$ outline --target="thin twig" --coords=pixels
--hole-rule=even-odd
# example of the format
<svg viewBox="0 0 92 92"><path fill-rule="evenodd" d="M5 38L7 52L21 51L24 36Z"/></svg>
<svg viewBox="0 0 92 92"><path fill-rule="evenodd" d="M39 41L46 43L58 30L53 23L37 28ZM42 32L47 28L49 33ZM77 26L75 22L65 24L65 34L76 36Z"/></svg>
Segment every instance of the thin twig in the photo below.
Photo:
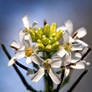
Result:
<svg viewBox="0 0 92 92"><path fill-rule="evenodd" d="M89 47L85 54L82 56L80 60L86 59L84 58L88 55L92 48L90 47Z"/></svg>
<svg viewBox="0 0 92 92"><path fill-rule="evenodd" d="M27 89L33 92L37 92L34 88L29 85L22 74L18 68L14 63L13 66L13 67L20 78L22 82L26 88ZM3 50L7 56L10 61L11 57L6 48L3 42L1 45L1 46ZM25 66L21 65L17 62L17 65L19 65L23 67ZM25 67L25 71L27 68L28 67Z"/></svg>
<svg viewBox="0 0 92 92"><path fill-rule="evenodd" d="M63 81L64 75L65 70L63 70L61 76L61 81L59 85L58 83L57 89L56 87L55 92L58 92L60 89Z"/></svg>
<svg viewBox="0 0 92 92"><path fill-rule="evenodd" d="M72 92L78 84L80 81L88 71L88 69L85 69L84 71L74 83L67 92Z"/></svg>
<svg viewBox="0 0 92 92"><path fill-rule="evenodd" d="M25 70L28 70L29 68L23 65L16 61L15 63L20 67Z"/></svg>

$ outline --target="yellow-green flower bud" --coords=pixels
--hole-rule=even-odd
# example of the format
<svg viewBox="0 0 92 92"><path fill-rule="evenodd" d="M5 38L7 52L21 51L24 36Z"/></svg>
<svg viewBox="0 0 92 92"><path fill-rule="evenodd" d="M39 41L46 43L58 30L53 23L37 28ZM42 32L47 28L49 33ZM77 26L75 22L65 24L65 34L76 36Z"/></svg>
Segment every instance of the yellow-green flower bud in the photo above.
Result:
<svg viewBox="0 0 92 92"><path fill-rule="evenodd" d="M50 28L50 34L52 37L52 34L56 32L56 23L53 23Z"/></svg>
<svg viewBox="0 0 92 92"><path fill-rule="evenodd" d="M39 51L44 51L45 47L42 43L38 43L37 46L38 44Z"/></svg>
<svg viewBox="0 0 92 92"><path fill-rule="evenodd" d="M36 35L36 40L39 39L43 38L42 37L43 31L42 33L42 28L39 28L35 31Z"/></svg>
<svg viewBox="0 0 92 92"><path fill-rule="evenodd" d="M46 51L50 52L52 50L52 46L51 45L47 45L45 49L46 49Z"/></svg>
<svg viewBox="0 0 92 92"><path fill-rule="evenodd" d="M56 42L52 44L52 48L53 50L57 50L58 49L60 44L59 41L56 41Z"/></svg>
<svg viewBox="0 0 92 92"><path fill-rule="evenodd" d="M57 32L55 38L57 41L61 39L63 32L63 30L61 30Z"/></svg>
<svg viewBox="0 0 92 92"><path fill-rule="evenodd" d="M51 44L51 40L49 38L48 43L49 44Z"/></svg>
<svg viewBox="0 0 92 92"><path fill-rule="evenodd" d="M39 39L38 38L37 43L41 43L43 42Z"/></svg>
<svg viewBox="0 0 92 92"><path fill-rule="evenodd" d="M48 38L50 33L50 28L48 24L47 23L44 27L44 33Z"/></svg>
<svg viewBox="0 0 92 92"><path fill-rule="evenodd" d="M32 38L32 41L35 42L36 41L35 36L35 30L31 29L29 32Z"/></svg>
<svg viewBox="0 0 92 92"><path fill-rule="evenodd" d="M55 42L56 41L55 37L50 36L52 37L48 38L51 40L51 44Z"/></svg>
<svg viewBox="0 0 92 92"><path fill-rule="evenodd" d="M49 39L44 35L42 37L42 42L45 46L46 45L49 43Z"/></svg>

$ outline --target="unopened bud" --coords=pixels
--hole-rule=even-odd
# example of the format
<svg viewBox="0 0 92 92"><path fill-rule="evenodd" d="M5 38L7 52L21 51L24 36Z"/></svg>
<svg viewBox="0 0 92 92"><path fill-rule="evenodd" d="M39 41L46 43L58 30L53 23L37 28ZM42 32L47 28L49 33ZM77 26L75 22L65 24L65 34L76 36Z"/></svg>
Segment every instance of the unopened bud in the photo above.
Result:
<svg viewBox="0 0 92 92"><path fill-rule="evenodd" d="M47 23L44 27L44 33L48 38L50 34L50 28L48 24Z"/></svg>
<svg viewBox="0 0 92 92"><path fill-rule="evenodd" d="M61 39L63 32L63 30L59 30L61 31L58 31L56 35L56 39L57 41Z"/></svg>
<svg viewBox="0 0 92 92"><path fill-rule="evenodd" d="M47 45L45 49L46 49L46 51L50 52L52 48L52 46L51 45Z"/></svg>
<svg viewBox="0 0 92 92"><path fill-rule="evenodd" d="M42 43L39 43L37 44L40 51L44 51L45 47Z"/></svg>
<svg viewBox="0 0 92 92"><path fill-rule="evenodd" d="M49 39L44 35L42 37L42 42L45 46L46 45L49 43Z"/></svg>
<svg viewBox="0 0 92 92"><path fill-rule="evenodd" d="M36 41L35 36L35 32L32 28L29 32L31 35L33 43L34 42Z"/></svg>
<svg viewBox="0 0 92 92"><path fill-rule="evenodd" d="M52 48L53 50L57 50L58 49L60 44L59 43L57 40L54 44L53 42Z"/></svg>
<svg viewBox="0 0 92 92"><path fill-rule="evenodd" d="M37 40L42 38L43 31L42 33L42 28L38 28L35 32L36 32L36 40Z"/></svg>
<svg viewBox="0 0 92 92"><path fill-rule="evenodd" d="M51 35L56 32L56 23L53 23L50 28L50 35Z"/></svg>

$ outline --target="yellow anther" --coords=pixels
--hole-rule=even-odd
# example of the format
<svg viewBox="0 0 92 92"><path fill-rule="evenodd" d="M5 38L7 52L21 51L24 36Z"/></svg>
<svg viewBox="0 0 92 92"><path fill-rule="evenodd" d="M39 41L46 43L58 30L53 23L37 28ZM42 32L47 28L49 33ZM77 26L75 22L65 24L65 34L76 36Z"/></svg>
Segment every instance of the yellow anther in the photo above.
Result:
<svg viewBox="0 0 92 92"><path fill-rule="evenodd" d="M25 53L26 56L30 56L33 52L34 51L30 48L26 48Z"/></svg>
<svg viewBox="0 0 92 92"><path fill-rule="evenodd" d="M64 43L64 49L68 51L69 52L70 52L72 47L70 43L66 43L65 45Z"/></svg>

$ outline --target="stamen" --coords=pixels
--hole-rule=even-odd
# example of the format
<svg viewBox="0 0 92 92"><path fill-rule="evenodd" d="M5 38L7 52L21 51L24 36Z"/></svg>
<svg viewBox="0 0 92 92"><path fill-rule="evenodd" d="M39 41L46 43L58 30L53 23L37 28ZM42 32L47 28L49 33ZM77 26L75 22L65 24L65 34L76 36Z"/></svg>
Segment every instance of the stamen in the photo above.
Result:
<svg viewBox="0 0 92 92"><path fill-rule="evenodd" d="M17 51L19 49L13 46L9 46L12 48L16 50Z"/></svg>
<svg viewBox="0 0 92 92"><path fill-rule="evenodd" d="M61 66L62 69L65 69L65 66Z"/></svg>
<svg viewBox="0 0 92 92"><path fill-rule="evenodd" d="M75 32L72 36L73 39L78 33L79 32Z"/></svg>
<svg viewBox="0 0 92 92"><path fill-rule="evenodd" d="M44 18L44 27L47 23L47 22Z"/></svg>
<svg viewBox="0 0 92 92"><path fill-rule="evenodd" d="M25 50L25 54L28 58L28 56L32 56L31 55L33 52L34 51L30 48L28 48Z"/></svg>

